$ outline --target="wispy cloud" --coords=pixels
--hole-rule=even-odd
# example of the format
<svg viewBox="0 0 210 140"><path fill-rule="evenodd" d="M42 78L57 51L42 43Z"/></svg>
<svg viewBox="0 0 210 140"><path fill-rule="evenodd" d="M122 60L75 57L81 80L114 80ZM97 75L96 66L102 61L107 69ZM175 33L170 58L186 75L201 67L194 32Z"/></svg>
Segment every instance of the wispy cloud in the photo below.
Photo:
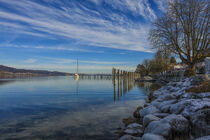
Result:
<svg viewBox="0 0 210 140"><path fill-rule="evenodd" d="M29 64L34 63L38 60L31 58L28 59L24 61L24 63L28 63Z"/></svg>
<svg viewBox="0 0 210 140"><path fill-rule="evenodd" d="M88 4L67 1L43 1L48 3L48 7L43 4L33 1L21 0L23 1L15 0L0 0L0 4L1 4L14 10L8 11L4 8L0 6L0 18L3 19L0 23L0 27L7 26L11 32L16 31L19 33L45 38L53 37L56 38L56 36L66 38L66 40L73 40L79 44L84 45L99 47L104 47L120 49L140 51L150 52L149 45L147 38L148 32L150 28L150 25L146 25L139 21L135 22L128 17L127 15L122 12L125 10L129 12L135 16L140 16L144 19L150 21L156 18L155 12L154 12L149 3L148 0L115 0L117 1L109 0L91 0L99 6L94 9L89 7ZM115 12L108 10L102 6L105 3L110 6L114 9L120 10L121 12ZM57 5L57 8L52 5Z"/></svg>
<svg viewBox="0 0 210 140"><path fill-rule="evenodd" d="M98 5L102 3L105 3L112 6L114 9L121 10L123 12L128 11L130 12L135 16L141 15L142 16L146 19L151 20L155 19L156 17L155 13L151 7L148 0L113 0L115 1L111 0L89 0L97 4Z"/></svg>
<svg viewBox="0 0 210 140"><path fill-rule="evenodd" d="M90 61L84 60L79 60L79 63L91 64L104 65L117 65L126 64L130 62L119 62L113 61L115 62L111 61L110 62L108 61L92 61L88 60ZM77 63L76 62L78 61L74 59L63 59L59 58L45 57L41 57L44 59L51 60L51 62L52 62L60 64Z"/></svg>
<svg viewBox="0 0 210 140"><path fill-rule="evenodd" d="M167 7L167 2L169 1L163 0L154 0L154 1L157 5L159 10L163 12L165 12L165 11Z"/></svg>
<svg viewBox="0 0 210 140"><path fill-rule="evenodd" d="M63 51L72 51L83 52L87 52L100 53L104 53L104 51L99 51L87 49L76 48L74 47L70 47L65 44L65 45L52 46L46 45L45 46L43 45L44 46L39 45L35 46L37 45L33 46L35 45L22 45L12 44L8 44L2 43L4 44L0 44L0 47L7 47L16 48L20 48L35 49L39 49L48 50Z"/></svg>

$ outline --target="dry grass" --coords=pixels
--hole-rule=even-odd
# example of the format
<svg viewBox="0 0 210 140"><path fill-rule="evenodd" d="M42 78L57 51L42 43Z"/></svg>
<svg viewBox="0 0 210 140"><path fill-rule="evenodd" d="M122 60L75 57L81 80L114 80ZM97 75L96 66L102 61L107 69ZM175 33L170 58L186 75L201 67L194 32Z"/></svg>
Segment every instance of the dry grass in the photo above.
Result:
<svg viewBox="0 0 210 140"><path fill-rule="evenodd" d="M186 90L186 92L199 93L206 92L210 92L210 80L206 81L205 81L200 84L190 88Z"/></svg>

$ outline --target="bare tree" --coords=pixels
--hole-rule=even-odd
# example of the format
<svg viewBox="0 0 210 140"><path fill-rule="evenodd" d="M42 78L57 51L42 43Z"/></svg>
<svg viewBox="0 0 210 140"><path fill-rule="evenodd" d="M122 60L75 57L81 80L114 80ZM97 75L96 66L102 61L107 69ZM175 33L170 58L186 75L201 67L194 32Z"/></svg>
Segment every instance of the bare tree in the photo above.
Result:
<svg viewBox="0 0 210 140"><path fill-rule="evenodd" d="M162 17L158 18L154 23L154 28L150 32L150 36L149 38L154 48L162 49L162 50L166 49L175 54L179 56L183 63L188 64L191 71L195 73L195 64L200 61L204 59L205 57L210 56L209 37L209 25L210 11L209 13L210 6L210 2L207 0L172 0L168 2L168 10L164 13Z"/></svg>
<svg viewBox="0 0 210 140"><path fill-rule="evenodd" d="M147 59L143 59L145 60L142 62L142 64L144 67L146 71L146 75L149 75L149 73L151 69L151 60Z"/></svg>

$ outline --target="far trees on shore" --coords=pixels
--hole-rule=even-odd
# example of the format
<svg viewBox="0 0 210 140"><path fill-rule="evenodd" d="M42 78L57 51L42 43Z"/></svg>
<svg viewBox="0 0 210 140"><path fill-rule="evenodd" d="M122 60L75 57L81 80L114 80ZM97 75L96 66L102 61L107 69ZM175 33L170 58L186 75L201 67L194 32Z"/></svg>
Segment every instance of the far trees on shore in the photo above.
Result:
<svg viewBox="0 0 210 140"><path fill-rule="evenodd" d="M157 51L154 58L150 60L151 59L145 59L142 63L137 66L136 72L140 73L142 75L140 76L152 75L159 74L161 72L167 71L171 70L176 63L176 59L172 55L171 58L167 51L159 51L161 50Z"/></svg>
<svg viewBox="0 0 210 140"><path fill-rule="evenodd" d="M176 62L174 58L170 58L164 59L160 56L159 52L163 53L167 50L168 54L173 54L177 56L183 63L188 65L188 69L186 73L190 75L195 74L195 67L197 62L204 61L205 57L210 56L209 38L209 34L210 2L207 0L174 0L168 2L168 8L165 13L154 22L154 26L150 33L149 38L153 47L159 51L156 54L155 59L149 61L153 61L152 68L147 66L148 60L146 60L140 65L138 65L138 68L143 68L143 65L146 70L146 74L148 74L147 70L154 69L158 72L162 71L167 70L169 66L168 64L175 64Z"/></svg>

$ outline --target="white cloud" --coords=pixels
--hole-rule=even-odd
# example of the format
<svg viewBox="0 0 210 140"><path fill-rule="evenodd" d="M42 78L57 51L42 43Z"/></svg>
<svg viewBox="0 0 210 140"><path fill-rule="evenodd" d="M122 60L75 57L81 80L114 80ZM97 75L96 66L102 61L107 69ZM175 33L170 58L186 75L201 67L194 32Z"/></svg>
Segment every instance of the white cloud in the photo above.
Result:
<svg viewBox="0 0 210 140"><path fill-rule="evenodd" d="M28 64L34 63L38 60L31 58L26 60L25 59L24 63L30 63Z"/></svg>
<svg viewBox="0 0 210 140"><path fill-rule="evenodd" d="M90 64L105 65L115 65L126 64L130 62L122 62L110 61L112 62L106 61L93 61L87 60L89 61L85 60L80 60L77 62L81 63ZM77 61L78 60L72 59L65 59L59 58L45 57L41 57L44 59L50 60L55 63L61 64L76 63Z"/></svg>
<svg viewBox="0 0 210 140"><path fill-rule="evenodd" d="M157 5L159 10L162 10L160 11L165 12L167 6L167 2L169 1L166 0L154 0L154 1Z"/></svg>
<svg viewBox="0 0 210 140"><path fill-rule="evenodd" d="M92 46L113 48L120 49L140 51L150 52L149 45L147 38L150 25L145 25L139 22L134 22L124 15L122 14L112 13L103 9L102 9L101 13L95 10L89 9L83 5L80 5L80 8L74 5L69 2L66 3L71 5L70 6L60 5L63 10L50 6L46 7L46 6L30 1L0 0L0 2L5 3L15 10L22 14L12 13L8 12L0 9L0 18L12 21L8 27L13 28L19 32L25 34L42 37L62 36L68 39L73 39L77 41L82 45L87 45ZM103 2L105 2L111 5L115 8L121 8L122 11L125 8L130 11L134 14L138 14L144 17L145 19L150 20L154 19L156 16L154 12L151 8L147 0L122 0L114 1L108 0ZM96 2L95 3L99 4L102 2L95 0L91 0ZM102 17L103 15L107 16L108 20ZM24 25L16 24L21 22L25 23ZM57 4L61 4L59 0ZM18 28L13 27L18 25ZM3 24L3 20L0 25Z"/></svg>
<svg viewBox="0 0 210 140"><path fill-rule="evenodd" d="M7 47L20 48L35 49L42 49L49 50L64 51L70 51L85 52L100 53L104 53L104 51L99 51L87 49L76 48L72 47L71 48L67 45L51 46L47 45L43 46L45 45L42 46L38 45L40 46L28 45L22 45L10 44L6 43L8 44L2 43L4 44L0 44L0 47Z"/></svg>

